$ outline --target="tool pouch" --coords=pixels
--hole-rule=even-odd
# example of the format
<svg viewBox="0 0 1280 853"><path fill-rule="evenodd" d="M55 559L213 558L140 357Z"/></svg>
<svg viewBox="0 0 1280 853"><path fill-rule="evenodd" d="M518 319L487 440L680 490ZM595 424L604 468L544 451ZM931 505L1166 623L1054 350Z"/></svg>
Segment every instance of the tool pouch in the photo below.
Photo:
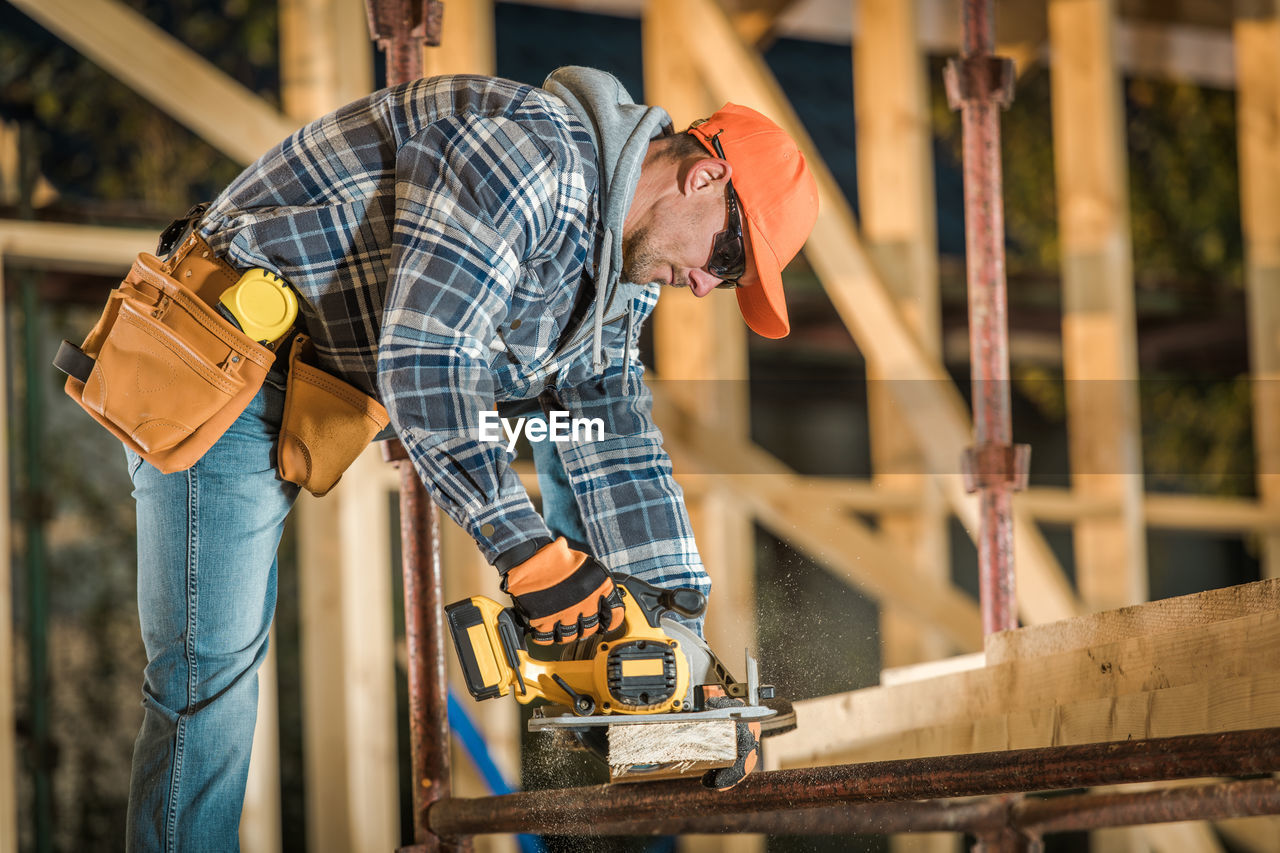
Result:
<svg viewBox="0 0 1280 853"><path fill-rule="evenodd" d="M212 308L203 291L220 292L229 276L234 283L235 273L216 260L194 236L167 263L148 253L140 253L127 276L111 294L102 316L79 348L65 341L53 363L68 374L65 392L132 450L165 474L185 470L195 463L245 409L259 389L275 357L271 349L249 338Z"/></svg>
<svg viewBox="0 0 1280 853"><path fill-rule="evenodd" d="M388 413L376 400L347 383L321 370L313 364L314 352L308 336L299 333L292 340L284 413L279 436L277 469L281 478L299 485L318 496L322 496L332 489L346 469L389 421Z"/></svg>

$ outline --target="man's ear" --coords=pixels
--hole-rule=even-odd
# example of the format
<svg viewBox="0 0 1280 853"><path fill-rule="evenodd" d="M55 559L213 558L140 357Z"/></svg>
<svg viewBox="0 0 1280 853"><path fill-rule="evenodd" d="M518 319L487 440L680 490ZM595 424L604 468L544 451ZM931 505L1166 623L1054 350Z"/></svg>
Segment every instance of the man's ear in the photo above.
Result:
<svg viewBox="0 0 1280 853"><path fill-rule="evenodd" d="M686 171L682 189L686 195L705 190L729 179L732 173L732 166L725 160L707 156L696 161Z"/></svg>

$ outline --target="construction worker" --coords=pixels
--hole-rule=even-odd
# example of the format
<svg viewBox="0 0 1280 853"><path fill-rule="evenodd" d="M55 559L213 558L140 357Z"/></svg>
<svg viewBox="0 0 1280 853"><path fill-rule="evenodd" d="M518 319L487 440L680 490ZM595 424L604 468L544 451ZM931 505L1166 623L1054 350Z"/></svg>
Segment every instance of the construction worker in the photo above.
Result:
<svg viewBox="0 0 1280 853"><path fill-rule="evenodd" d="M563 68L540 88L479 76L437 77L380 91L301 128L247 169L190 224L216 255L238 270L263 267L289 283L319 366L380 402L434 500L472 535L541 643L566 642L620 624L623 609L609 572L631 574L656 585L710 590L681 497L652 418L636 341L663 285L688 287L700 298L716 288L734 288L745 320L757 333L776 338L789 333L780 272L801 247L817 217L816 187L794 142L766 117L732 104L683 133L674 133L663 109L635 104L613 76L586 68ZM191 469L165 475L131 451L127 455L137 503L141 626L148 658L144 688L145 715L134 753L129 822L130 850L235 850L256 714L257 678L276 602L276 548L299 487L277 477L275 456L286 377L277 367L244 413ZM481 440L480 418L515 417L522 401L532 409L602 424L574 440L534 442L546 512L539 515L511 467L506 440Z"/></svg>

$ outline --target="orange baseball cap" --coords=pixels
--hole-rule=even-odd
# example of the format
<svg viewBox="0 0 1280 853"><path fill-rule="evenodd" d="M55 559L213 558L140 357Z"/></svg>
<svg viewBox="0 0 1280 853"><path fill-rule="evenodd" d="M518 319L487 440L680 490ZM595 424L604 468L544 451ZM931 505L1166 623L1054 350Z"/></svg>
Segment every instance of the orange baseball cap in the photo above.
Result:
<svg viewBox="0 0 1280 853"><path fill-rule="evenodd" d="M705 120L688 129L716 157L711 141L715 136L733 169L731 183L740 200L759 284L736 288L740 310L749 328L767 338L785 338L790 329L780 272L802 248L813 227L818 213L817 186L797 145L783 129L756 110L729 103Z"/></svg>

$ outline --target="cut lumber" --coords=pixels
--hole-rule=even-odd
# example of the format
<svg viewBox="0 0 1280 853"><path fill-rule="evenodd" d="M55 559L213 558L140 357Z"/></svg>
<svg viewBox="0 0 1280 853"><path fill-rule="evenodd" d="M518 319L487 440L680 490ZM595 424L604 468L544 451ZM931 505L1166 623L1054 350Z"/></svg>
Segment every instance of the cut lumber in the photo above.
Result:
<svg viewBox="0 0 1280 853"><path fill-rule="evenodd" d="M789 752L778 756L780 736L770 742L771 757L779 767L815 766L1106 742L1234 731L1280 725L1280 673L1274 673L1208 681L1177 687L1087 700L1043 708L1026 709L959 722L885 733L864 739L846 748L801 756ZM824 724L802 703L796 703L799 730Z"/></svg>
<svg viewBox="0 0 1280 853"><path fill-rule="evenodd" d="M1180 708L1208 704L1216 715L1237 723L1270 719L1280 706L1280 695L1273 687L1280 678L1280 611L1270 611L1149 636L1140 636L1039 657L1011 661L913 683L855 691L796 703L799 729L773 739L771 747L785 767L794 761L822 759L915 730L965 726L976 734L966 736L971 743L1007 743L1009 719L1034 729L1052 724L1049 732L1071 725L1072 713L1135 714L1133 725L1164 732L1154 714L1175 700ZM1255 679L1243 693L1226 693L1226 679ZM950 747L964 746L954 729L940 736ZM1196 713L1205 727L1213 717L1207 710ZM1175 688L1191 688L1185 692L1146 696ZM1207 730L1190 726L1187 733Z"/></svg>
<svg viewBox="0 0 1280 853"><path fill-rule="evenodd" d="M985 641L986 663L992 665L1064 652L1126 639L1159 634L1270 611L1280 611L1280 580L1271 579L1166 599L1043 625L1025 627L989 635Z"/></svg>
<svg viewBox="0 0 1280 853"><path fill-rule="evenodd" d="M707 770L732 765L737 757L736 722L728 719L611 725L608 730L608 759L612 781L641 781L702 773Z"/></svg>

